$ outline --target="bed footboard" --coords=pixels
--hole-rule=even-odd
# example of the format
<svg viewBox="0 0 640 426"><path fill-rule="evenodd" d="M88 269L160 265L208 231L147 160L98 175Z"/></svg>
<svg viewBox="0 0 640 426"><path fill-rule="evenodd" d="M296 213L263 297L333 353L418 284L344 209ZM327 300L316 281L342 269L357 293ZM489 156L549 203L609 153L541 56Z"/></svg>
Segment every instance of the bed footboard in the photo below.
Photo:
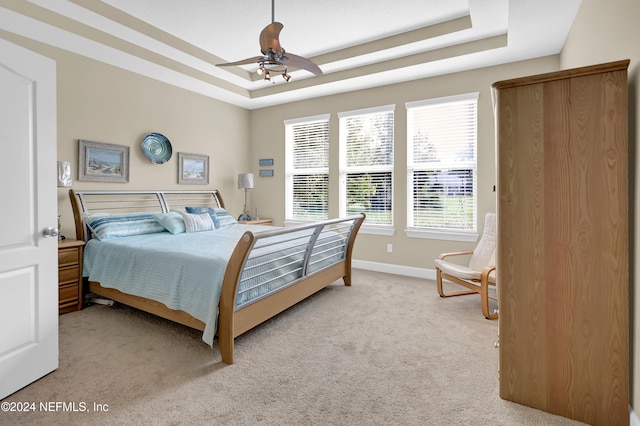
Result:
<svg viewBox="0 0 640 426"><path fill-rule="evenodd" d="M364 214L342 218L327 220L297 227L275 228L254 233L246 231L237 244L225 270L220 299L217 332L223 362L233 364L234 338L295 304L339 279L343 280L345 285L351 285L351 263L353 247L357 233L365 218ZM217 190L189 191L156 191L136 190L114 191L75 191L71 189L69 193L76 227L76 239L88 240L93 236L83 221L83 213L168 212L173 209L182 209L186 206L225 207ZM117 290L103 287L97 282L90 282L90 288L92 292L199 330L204 330L205 324L186 312L173 310L159 302L121 292Z"/></svg>
<svg viewBox="0 0 640 426"><path fill-rule="evenodd" d="M351 285L351 261L354 242L365 215L358 215L324 221L302 226L254 233L247 231L238 243L226 270L221 293L218 328L219 343L223 362L233 364L233 346L234 338L281 312L339 279L343 279L345 285Z"/></svg>

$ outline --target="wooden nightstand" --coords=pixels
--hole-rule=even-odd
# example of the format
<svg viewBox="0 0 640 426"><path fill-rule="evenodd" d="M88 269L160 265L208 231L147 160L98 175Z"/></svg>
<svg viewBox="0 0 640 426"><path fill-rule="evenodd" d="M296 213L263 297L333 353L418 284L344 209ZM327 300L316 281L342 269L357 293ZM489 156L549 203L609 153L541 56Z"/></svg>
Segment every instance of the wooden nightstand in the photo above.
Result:
<svg viewBox="0 0 640 426"><path fill-rule="evenodd" d="M58 279L59 289L59 313L61 314L82 309L82 263L84 242L82 241L65 239L58 242L58 267L59 275Z"/></svg>
<svg viewBox="0 0 640 426"><path fill-rule="evenodd" d="M272 224L272 219L254 219L256 220L244 221L239 221L237 222L241 224L260 225L271 226Z"/></svg>

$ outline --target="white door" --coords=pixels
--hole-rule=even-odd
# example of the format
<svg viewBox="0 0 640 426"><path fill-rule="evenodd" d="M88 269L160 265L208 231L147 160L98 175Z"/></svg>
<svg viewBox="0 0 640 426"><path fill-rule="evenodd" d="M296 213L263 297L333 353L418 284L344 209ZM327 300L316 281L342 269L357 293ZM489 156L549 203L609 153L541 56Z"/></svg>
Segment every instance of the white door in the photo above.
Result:
<svg viewBox="0 0 640 426"><path fill-rule="evenodd" d="M0 400L54 370L58 367L58 306L57 237L44 237L43 228L57 226L56 133L56 64L52 60L0 39L0 354Z"/></svg>

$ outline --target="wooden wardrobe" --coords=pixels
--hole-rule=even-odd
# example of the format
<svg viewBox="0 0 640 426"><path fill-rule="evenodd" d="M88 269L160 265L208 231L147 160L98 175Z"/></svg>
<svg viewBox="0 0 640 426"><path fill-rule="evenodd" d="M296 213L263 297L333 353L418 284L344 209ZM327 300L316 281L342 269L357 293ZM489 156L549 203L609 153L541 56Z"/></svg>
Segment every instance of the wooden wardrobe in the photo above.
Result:
<svg viewBox="0 0 640 426"><path fill-rule="evenodd" d="M627 71L629 60L498 82L492 85L495 105L497 141L498 223L497 263L499 308L500 397L508 400L594 425L625 425L629 423L629 343L628 100Z"/></svg>

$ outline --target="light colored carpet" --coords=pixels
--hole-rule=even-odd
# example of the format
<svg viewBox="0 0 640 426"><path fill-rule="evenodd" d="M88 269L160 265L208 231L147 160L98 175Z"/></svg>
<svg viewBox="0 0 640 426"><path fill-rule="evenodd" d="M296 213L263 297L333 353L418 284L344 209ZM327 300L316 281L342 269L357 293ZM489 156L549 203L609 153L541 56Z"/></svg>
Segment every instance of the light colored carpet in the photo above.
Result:
<svg viewBox="0 0 640 426"><path fill-rule="evenodd" d="M0 413L0 424L23 425L111 425L142 424L165 425L504 425L574 425L579 423L500 399L498 393L498 352L494 347L499 322L483 319L478 296L440 299L433 282L354 269L353 287L345 287L340 281L236 339L236 364L229 366L222 364L216 344L213 350L203 343L198 332L123 306L107 307L98 305L60 316L60 366L56 371L3 400L11 402L50 402L85 403L90 412L50 412ZM94 403L109 407L107 412L93 412Z"/></svg>

